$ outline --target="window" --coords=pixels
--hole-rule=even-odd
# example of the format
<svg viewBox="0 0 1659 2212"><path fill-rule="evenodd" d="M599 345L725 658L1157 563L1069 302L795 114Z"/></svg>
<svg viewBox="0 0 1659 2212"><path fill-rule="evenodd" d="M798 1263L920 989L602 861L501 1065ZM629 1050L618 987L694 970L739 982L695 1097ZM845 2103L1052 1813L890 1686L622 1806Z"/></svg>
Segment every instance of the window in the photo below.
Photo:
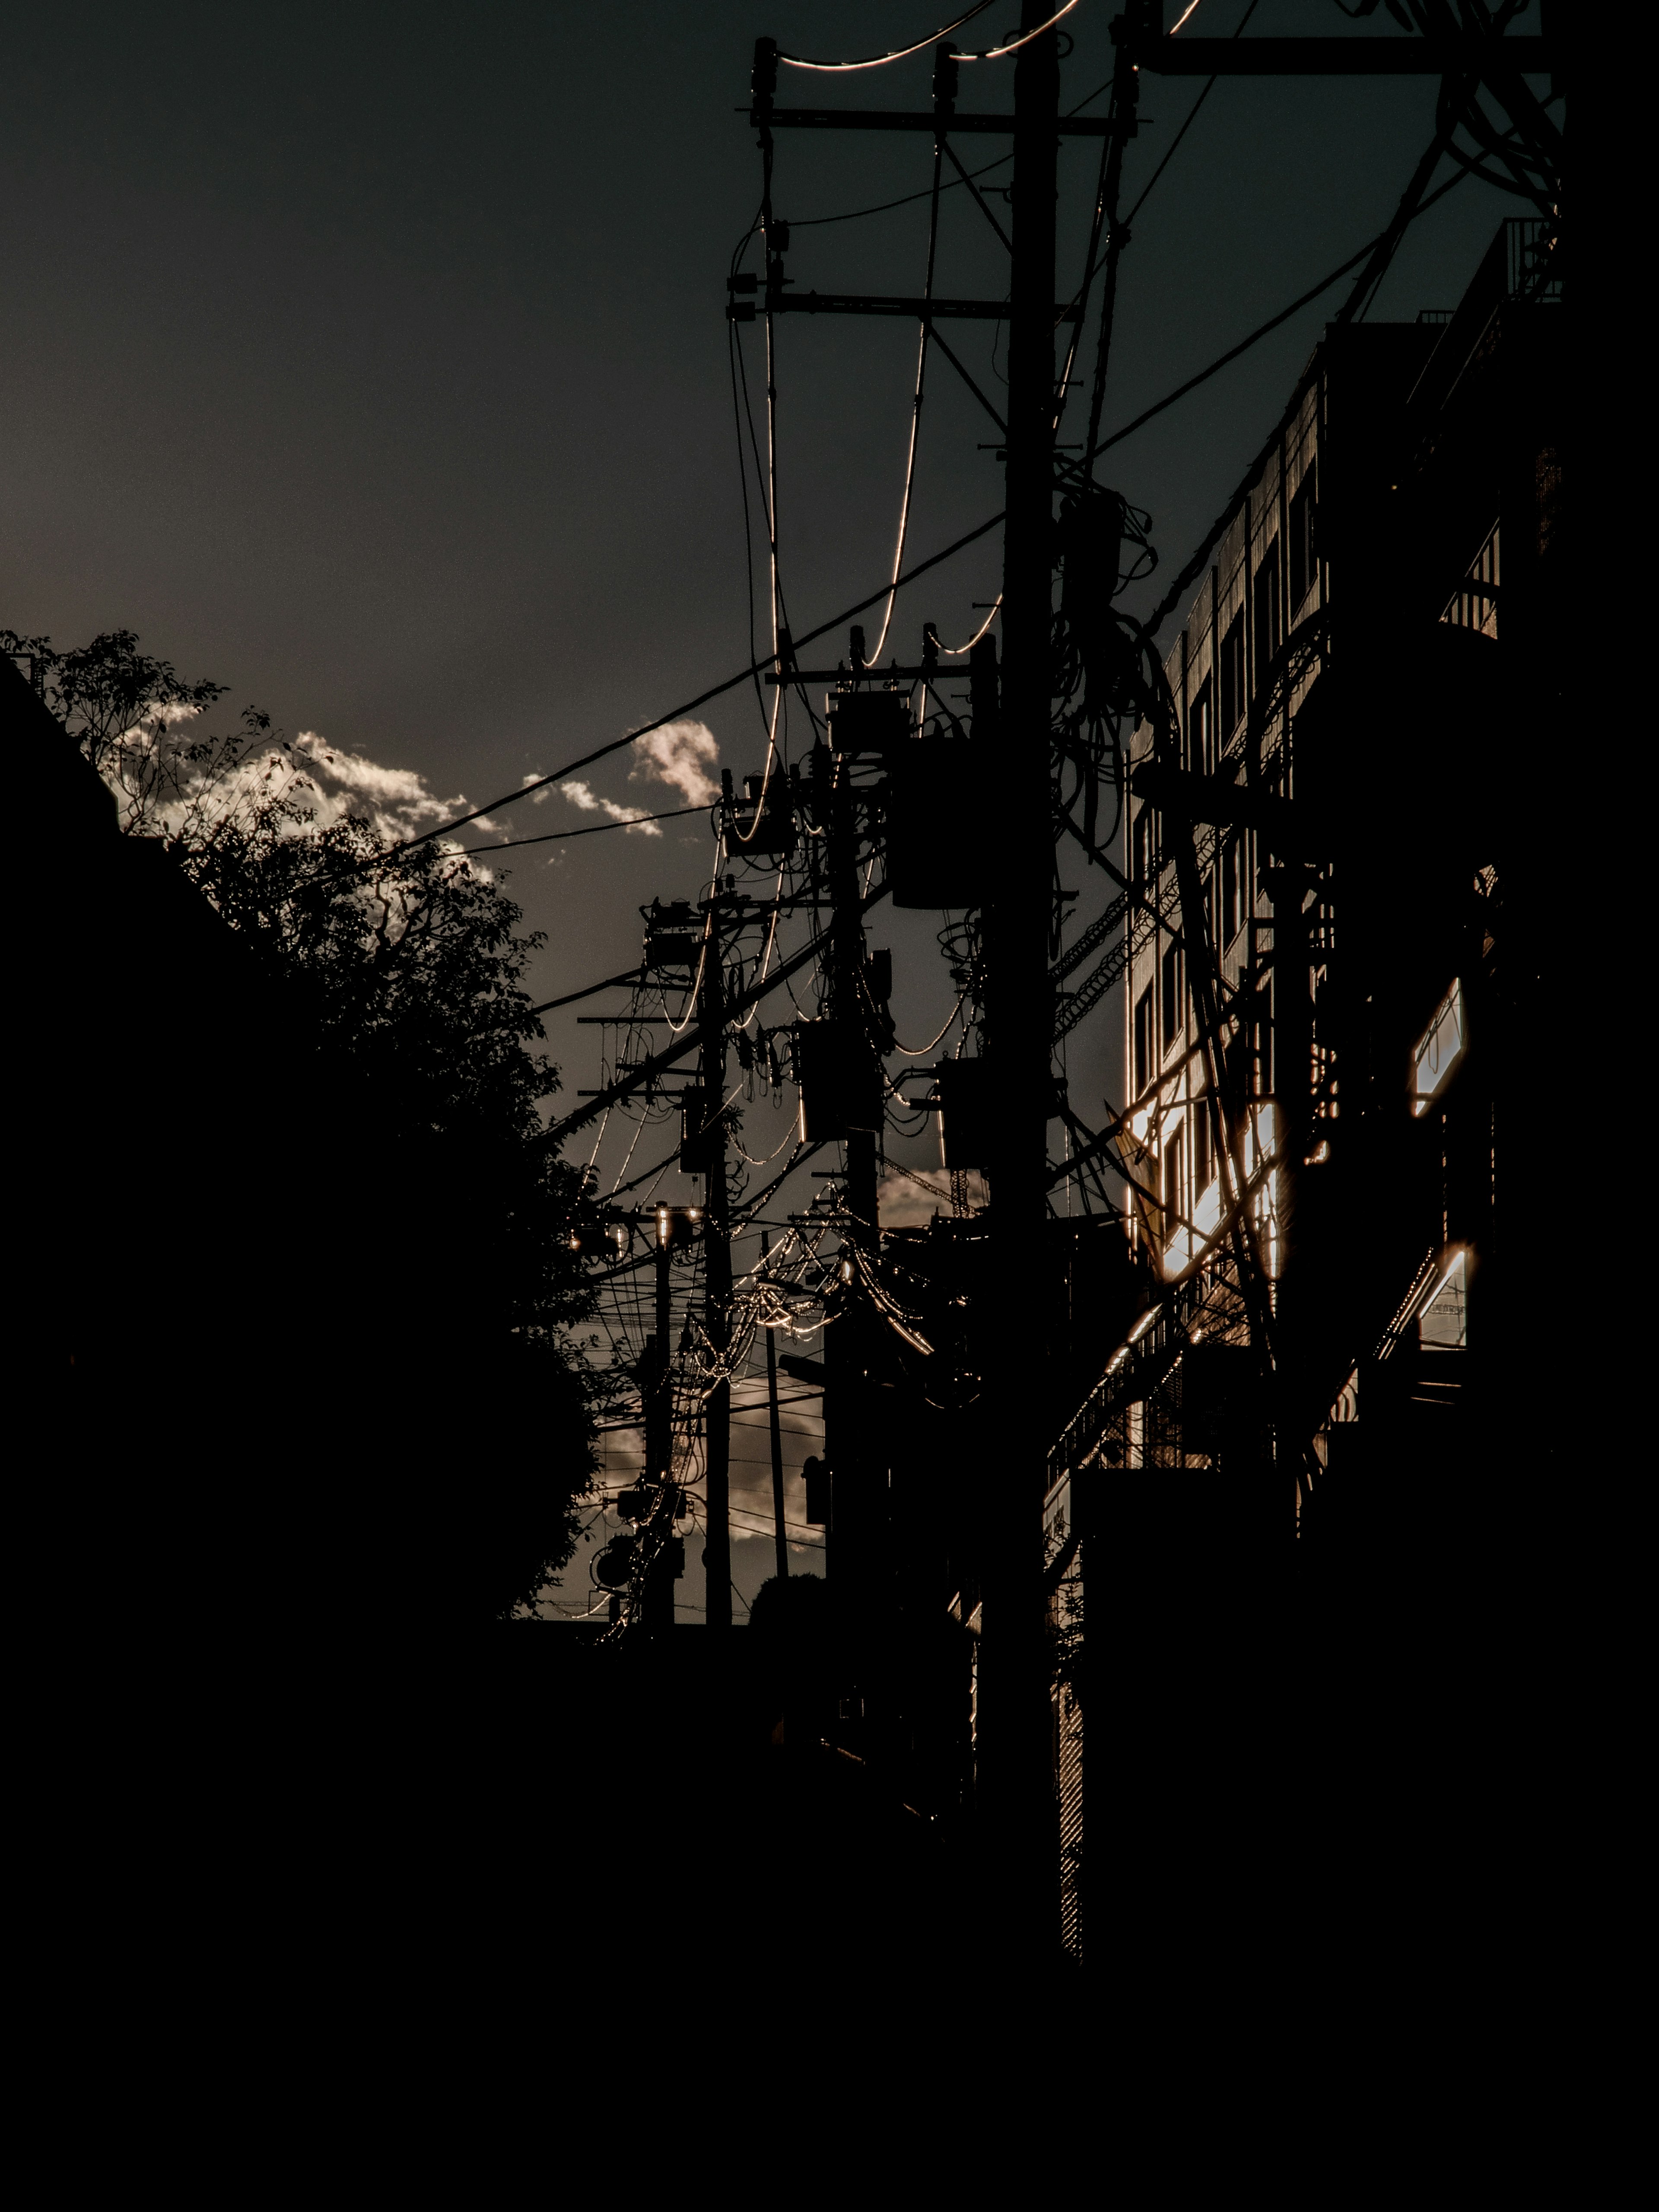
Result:
<svg viewBox="0 0 1659 2212"><path fill-rule="evenodd" d="M1242 611L1235 615L1224 636L1221 649L1220 696L1220 743L1224 747L1243 711L1246 701L1243 620Z"/></svg>
<svg viewBox="0 0 1659 2212"><path fill-rule="evenodd" d="M1498 593L1501 589L1501 541L1499 526L1495 524L1470 568L1463 583L1442 615L1442 622L1473 629L1494 640L1498 635Z"/></svg>
<svg viewBox="0 0 1659 2212"><path fill-rule="evenodd" d="M1289 507L1291 617L1294 620L1306 595L1318 586L1318 563L1316 546L1316 469L1311 464Z"/></svg>
<svg viewBox="0 0 1659 2212"><path fill-rule="evenodd" d="M1195 774L1210 774L1215 766L1212 684L1207 676L1194 695L1188 708L1188 769Z"/></svg>
<svg viewBox="0 0 1659 2212"><path fill-rule="evenodd" d="M1242 835L1236 832L1228 837L1223 849L1221 869L1221 942L1224 949L1237 935L1244 920L1244 880L1243 843Z"/></svg>
<svg viewBox="0 0 1659 2212"><path fill-rule="evenodd" d="M1183 1184L1183 1142L1182 1132L1178 1125L1165 1140L1163 1162L1163 1202L1165 1217L1164 1226L1165 1238L1171 1237L1176 1231L1178 1217L1184 1217L1187 1212Z"/></svg>
<svg viewBox="0 0 1659 2212"><path fill-rule="evenodd" d="M1137 1096L1145 1092L1150 1082L1152 1070L1152 1029L1153 1025L1152 988L1150 983L1140 995L1135 1007L1133 1043L1134 1086Z"/></svg>
<svg viewBox="0 0 1659 2212"><path fill-rule="evenodd" d="M1194 1186L1195 1193L1200 1193L1207 1188L1212 1176L1212 1133L1208 1097L1201 1093L1194 1102L1193 1118L1194 1144Z"/></svg>
<svg viewBox="0 0 1659 2212"><path fill-rule="evenodd" d="M1157 850L1156 820L1153 809L1144 805L1134 818L1132 830L1132 881L1138 886L1143 886L1150 881L1155 872Z"/></svg>
<svg viewBox="0 0 1659 2212"><path fill-rule="evenodd" d="M1264 1099L1272 1096L1273 1088L1272 997L1271 977L1259 993L1256 1002L1258 1010L1253 1024L1255 1045L1252 1074L1252 1094Z"/></svg>
<svg viewBox="0 0 1659 2212"><path fill-rule="evenodd" d="M1422 1344L1442 1349L1459 1348L1467 1343L1467 1265L1465 1254L1460 1250L1455 1256L1437 1286L1419 1314L1419 1339Z"/></svg>
<svg viewBox="0 0 1659 2212"><path fill-rule="evenodd" d="M1413 1109L1414 1116L1425 1113L1462 1052L1465 1038L1460 982L1455 981L1446 999L1441 1003L1413 1054L1414 1069Z"/></svg>
<svg viewBox="0 0 1659 2212"><path fill-rule="evenodd" d="M1181 1036L1184 1026L1184 966L1181 946L1171 943L1164 951L1161 966L1161 1041L1163 1051L1167 1052Z"/></svg>
<svg viewBox="0 0 1659 2212"><path fill-rule="evenodd" d="M1276 533L1270 540L1261 564L1255 573L1254 599L1255 683L1258 690L1262 686L1273 659L1282 642L1281 594L1279 540Z"/></svg>

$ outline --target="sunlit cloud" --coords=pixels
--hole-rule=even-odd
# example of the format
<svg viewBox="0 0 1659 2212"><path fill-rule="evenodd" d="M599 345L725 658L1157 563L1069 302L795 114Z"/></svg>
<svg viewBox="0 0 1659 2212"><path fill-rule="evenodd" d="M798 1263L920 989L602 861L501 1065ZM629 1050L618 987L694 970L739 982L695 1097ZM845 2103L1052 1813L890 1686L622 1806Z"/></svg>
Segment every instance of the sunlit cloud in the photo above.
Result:
<svg viewBox="0 0 1659 2212"><path fill-rule="evenodd" d="M630 781L646 778L660 781L680 793L688 805L710 805L721 795L719 782L708 775L706 764L712 765L718 757L718 742L706 726L695 720L677 720L644 733L633 742L637 763L630 771Z"/></svg>
<svg viewBox="0 0 1659 2212"><path fill-rule="evenodd" d="M649 836L659 837L662 834L659 825L647 819L647 810L621 805L596 794L586 783L573 778L557 786L561 793L582 811L603 813L614 821L629 824L631 831L635 830Z"/></svg>
<svg viewBox="0 0 1659 2212"><path fill-rule="evenodd" d="M367 820L376 836L387 842L401 842L465 807L464 794L445 799L432 790L417 770L389 768L331 741L315 731L304 731L295 740L293 758L313 788L306 800L319 830L348 816Z"/></svg>

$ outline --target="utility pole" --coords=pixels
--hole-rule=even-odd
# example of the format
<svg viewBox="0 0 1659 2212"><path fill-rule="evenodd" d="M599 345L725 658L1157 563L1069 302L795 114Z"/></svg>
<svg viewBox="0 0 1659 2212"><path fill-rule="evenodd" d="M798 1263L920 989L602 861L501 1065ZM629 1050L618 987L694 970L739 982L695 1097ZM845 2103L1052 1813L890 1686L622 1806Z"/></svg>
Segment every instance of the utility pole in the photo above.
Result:
<svg viewBox="0 0 1659 2212"><path fill-rule="evenodd" d="M857 799L850 781L850 761L823 750L816 756L815 781L821 769L825 797L820 813L832 915L828 979L828 1012L836 1028L844 1070L843 1103L847 1113L842 1238L847 1304L825 1338L825 1437L832 1481L831 1515L836 1568L859 1650L866 1650L881 1534L878 1527L880 1497L867 1379L870 1351L867 1300L851 1291L860 1255L872 1268L878 1256L876 1133L854 1125L879 1101L862 1006L864 943L858 869ZM855 675L863 668L863 635L854 630L851 660Z"/></svg>
<svg viewBox="0 0 1659 2212"><path fill-rule="evenodd" d="M779 1579L787 1579L788 1571L785 1518L783 1469L775 1332L769 1328L763 1332L765 1339L775 1552L775 1571ZM761 1255L763 1264L769 1255L769 1231L762 1228Z"/></svg>
<svg viewBox="0 0 1659 2212"><path fill-rule="evenodd" d="M707 1332L712 1356L723 1364L729 1346L732 1285L730 1209L726 1173L724 1082L726 1070L724 949L720 927L721 889L717 879L706 908L698 994L698 1015L702 1030L702 1153L707 1186L703 1231ZM732 1624L729 1509L730 1383L723 1376L704 1401L707 1534L704 1547L706 1625L728 1630Z"/></svg>
<svg viewBox="0 0 1659 2212"><path fill-rule="evenodd" d="M645 1361L646 1476L660 1499L672 1480L672 1364L671 1352L671 1271L673 1224L666 1210L659 1212L650 1223L654 1243L655 1334L647 1340ZM653 1635L674 1626L673 1572L660 1565L647 1576L644 1589L644 1626Z"/></svg>
<svg viewBox="0 0 1659 2212"><path fill-rule="evenodd" d="M1044 1356L1040 1301L1052 1021L1046 968L1052 863L1048 781L1055 382L1054 311L1059 63L1052 30L1021 47L1015 60L1012 247L1009 312L1000 788L1006 799L999 893L986 915L987 977L985 1051L993 1107L990 1153L993 1337L1000 1352L985 1379L986 1412L977 1474L983 1597L976 1759L988 1933L1010 1965L1036 1965L1058 1942L1058 1856L1053 1809L1041 1506L1047 1474L1043 1437L1030 1417L1030 1366ZM1032 31L1054 14L1050 0L1022 0L1021 31Z"/></svg>

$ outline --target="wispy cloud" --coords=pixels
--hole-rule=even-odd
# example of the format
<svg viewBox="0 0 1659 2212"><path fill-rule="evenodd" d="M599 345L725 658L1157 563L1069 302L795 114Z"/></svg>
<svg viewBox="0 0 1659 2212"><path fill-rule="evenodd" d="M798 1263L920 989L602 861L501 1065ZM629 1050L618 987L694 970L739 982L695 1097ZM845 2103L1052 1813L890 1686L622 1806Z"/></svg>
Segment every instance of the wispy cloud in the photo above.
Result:
<svg viewBox="0 0 1659 2212"><path fill-rule="evenodd" d="M718 757L718 743L712 732L702 723L687 720L671 722L640 736L633 744L637 763L630 771L630 781L644 778L659 781L681 793L687 805L711 805L720 795L720 783L707 772Z"/></svg>
<svg viewBox="0 0 1659 2212"><path fill-rule="evenodd" d="M630 835L634 830L649 836L659 837L662 835L660 825L646 818L648 810L621 805L596 794L586 782L573 778L556 787L564 796L582 811L603 813L614 821L630 824Z"/></svg>
<svg viewBox="0 0 1659 2212"><path fill-rule="evenodd" d="M294 744L294 762L313 787L310 803L319 830L349 815L368 820L375 835L389 842L401 841L466 807L463 793L447 799L432 791L418 771L386 767L328 739L315 731L300 732Z"/></svg>

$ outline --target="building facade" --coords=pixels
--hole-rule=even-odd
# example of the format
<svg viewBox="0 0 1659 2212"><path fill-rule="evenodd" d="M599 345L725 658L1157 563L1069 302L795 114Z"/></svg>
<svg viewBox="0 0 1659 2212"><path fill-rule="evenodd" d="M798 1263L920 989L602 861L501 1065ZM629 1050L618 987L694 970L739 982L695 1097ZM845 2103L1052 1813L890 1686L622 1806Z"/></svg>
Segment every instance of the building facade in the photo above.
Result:
<svg viewBox="0 0 1659 2212"><path fill-rule="evenodd" d="M1538 1038L1557 988L1533 822L1564 693L1567 602L1563 499L1562 307L1539 222L1504 224L1458 308L1406 323L1329 328L1242 489L1164 666L1166 693L1133 738L1126 838L1125 1057L1130 1099L1119 1133L1131 1237L1152 1260L1160 1289L1053 1450L1048 1507L1057 1634L1079 1640L1085 1563L1095 1584L1129 1547L1145 1561L1267 1559L1291 1540L1359 1563L1411 1563L1433 1541L1500 1542L1545 1480L1511 1416L1528 1386L1524 1327L1542 1266L1510 1186ZM1066 1727L1065 1685L1057 1689L1056 1767L1068 1869L1082 1865L1083 1748ZM1068 1939L1080 1948L1081 1904L1069 1908Z"/></svg>

